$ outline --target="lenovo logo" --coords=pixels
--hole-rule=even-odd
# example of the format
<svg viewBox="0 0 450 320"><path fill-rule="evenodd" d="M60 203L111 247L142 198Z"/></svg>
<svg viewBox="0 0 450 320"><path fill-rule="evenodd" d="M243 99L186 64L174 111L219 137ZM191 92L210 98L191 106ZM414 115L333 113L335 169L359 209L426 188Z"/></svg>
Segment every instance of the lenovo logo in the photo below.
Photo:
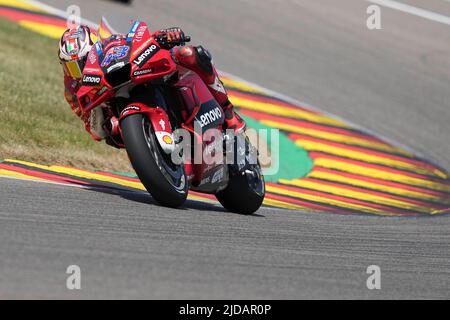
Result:
<svg viewBox="0 0 450 320"><path fill-rule="evenodd" d="M102 77L98 75L89 75L87 74L83 76L83 80L82 81L84 85L95 85L100 84L101 80Z"/></svg>
<svg viewBox="0 0 450 320"><path fill-rule="evenodd" d="M203 114L199 117L199 121L202 128L216 121L217 120L222 119L222 111L220 107L217 107Z"/></svg>
<svg viewBox="0 0 450 320"><path fill-rule="evenodd" d="M134 64L140 67L152 57L155 53L159 51L160 48L154 44L152 44L145 50L134 60L133 61Z"/></svg>

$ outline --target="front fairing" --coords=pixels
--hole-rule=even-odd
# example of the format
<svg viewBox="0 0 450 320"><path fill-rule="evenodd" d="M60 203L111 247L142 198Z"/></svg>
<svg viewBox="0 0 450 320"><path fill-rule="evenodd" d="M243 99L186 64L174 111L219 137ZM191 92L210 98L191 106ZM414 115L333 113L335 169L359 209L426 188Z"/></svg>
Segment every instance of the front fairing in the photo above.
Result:
<svg viewBox="0 0 450 320"><path fill-rule="evenodd" d="M90 52L82 75L81 86L77 93L77 99L83 111L87 112L114 96L116 90L125 85L129 84L133 84L137 85L159 79L176 72L176 65L171 56L169 51L161 48L151 35L146 24L142 22L136 21L127 35L113 35L105 39L99 39L92 48Z"/></svg>

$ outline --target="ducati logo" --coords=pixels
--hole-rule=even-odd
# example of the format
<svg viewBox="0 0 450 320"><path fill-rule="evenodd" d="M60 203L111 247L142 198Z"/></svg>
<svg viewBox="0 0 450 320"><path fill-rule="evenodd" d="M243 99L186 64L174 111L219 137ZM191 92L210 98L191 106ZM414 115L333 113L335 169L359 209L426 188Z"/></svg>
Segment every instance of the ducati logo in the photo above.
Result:
<svg viewBox="0 0 450 320"><path fill-rule="evenodd" d="M165 126L165 122L162 118L159 123L162 129L165 130L166 124Z"/></svg>

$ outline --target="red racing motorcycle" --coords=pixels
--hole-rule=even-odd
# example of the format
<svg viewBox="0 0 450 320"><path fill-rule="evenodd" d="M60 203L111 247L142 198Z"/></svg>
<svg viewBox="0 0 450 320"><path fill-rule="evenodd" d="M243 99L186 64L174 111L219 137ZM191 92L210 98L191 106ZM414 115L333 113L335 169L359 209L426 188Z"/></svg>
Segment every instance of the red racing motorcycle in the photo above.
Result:
<svg viewBox="0 0 450 320"><path fill-rule="evenodd" d="M257 150L253 147L244 133L235 135L223 129L224 117L222 109L211 94L205 84L196 73L175 63L169 50L162 49L152 37L145 23L136 20L127 36L114 35L106 39L97 41L89 53L82 76L82 85L77 93L77 102L85 114L97 114L100 109L102 114L102 123L114 145L120 148L125 148L134 170L145 187L155 200L164 206L179 207L185 202L189 189L203 193L214 194L221 204L229 211L244 214L251 214L261 206L265 193L265 185L260 165L257 159ZM113 133L107 127L113 118L119 120L119 132Z"/></svg>

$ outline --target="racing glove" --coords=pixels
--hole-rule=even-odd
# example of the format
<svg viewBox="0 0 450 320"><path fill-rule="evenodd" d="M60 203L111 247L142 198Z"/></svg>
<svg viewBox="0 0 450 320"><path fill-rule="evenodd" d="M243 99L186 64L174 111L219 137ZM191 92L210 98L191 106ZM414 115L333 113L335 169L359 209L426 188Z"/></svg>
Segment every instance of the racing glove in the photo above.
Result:
<svg viewBox="0 0 450 320"><path fill-rule="evenodd" d="M159 43L161 47L169 49L175 46L179 45L183 46L186 42L190 41L190 37L186 36L180 27L170 27L172 28L162 29L153 34L153 36L158 43Z"/></svg>

